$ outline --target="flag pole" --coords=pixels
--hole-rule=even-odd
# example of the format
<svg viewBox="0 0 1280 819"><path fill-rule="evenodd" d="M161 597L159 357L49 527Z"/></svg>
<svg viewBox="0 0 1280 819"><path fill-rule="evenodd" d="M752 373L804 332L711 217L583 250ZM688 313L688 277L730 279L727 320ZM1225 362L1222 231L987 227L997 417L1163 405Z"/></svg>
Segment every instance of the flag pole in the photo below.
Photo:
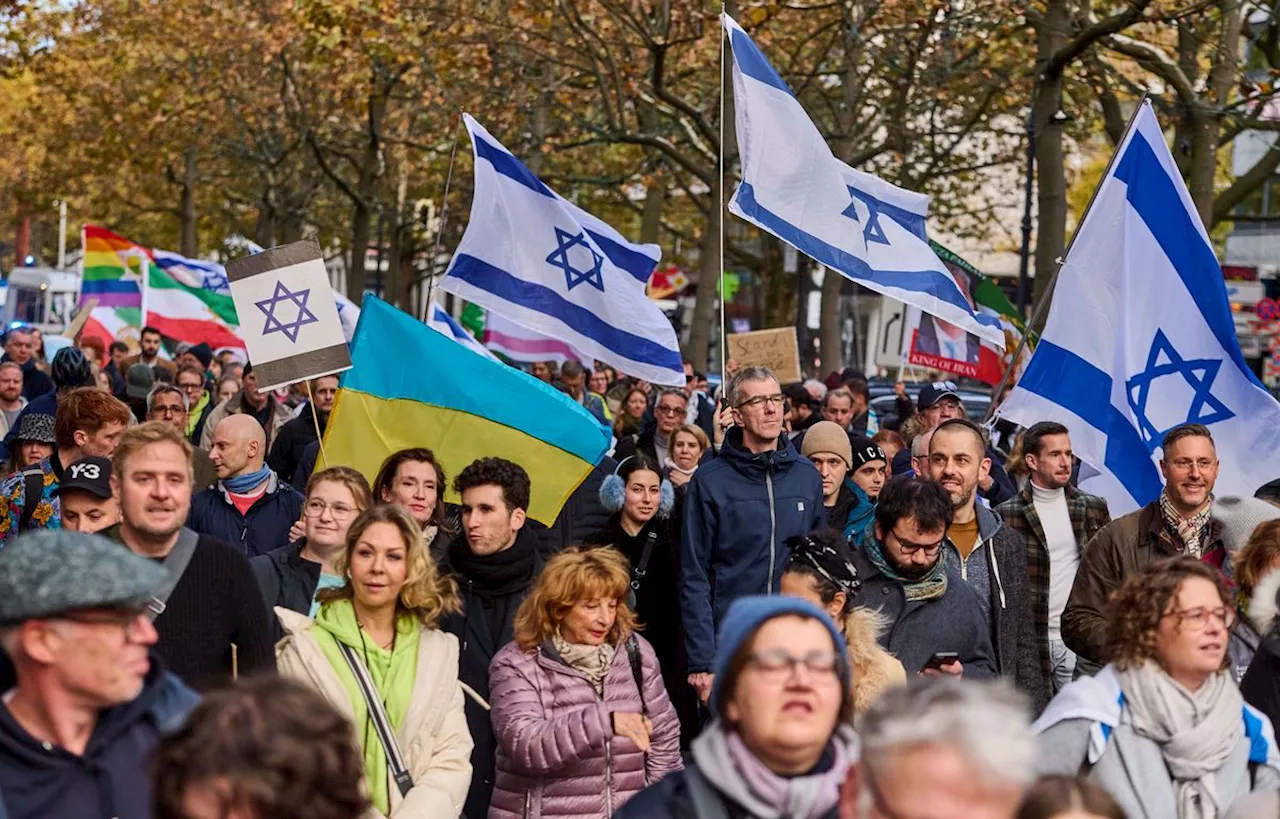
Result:
<svg viewBox="0 0 1280 819"><path fill-rule="evenodd" d="M719 276L718 287L720 316L720 369L722 384L722 395L728 397L727 366L727 350L725 290L725 267L724 248L725 244L724 223L725 149L725 107L726 33L723 21L726 10L722 2L720 23L721 33L720 42L719 113L718 175L717 184L718 252Z"/></svg>
<svg viewBox="0 0 1280 819"><path fill-rule="evenodd" d="M312 418L319 444L320 456L324 464L324 468L328 468L329 464L321 431L319 427L318 418L315 406L315 401L312 391L311 383L312 379L308 379L305 381Z"/></svg>
<svg viewBox="0 0 1280 819"><path fill-rule="evenodd" d="M441 201L440 211L430 264L430 274L428 282L428 290L424 305L423 322L427 321L431 305L436 274L436 266L439 255L443 232L447 219L448 199L455 163L458 144L458 130L455 128L444 188Z"/></svg>
<svg viewBox="0 0 1280 819"><path fill-rule="evenodd" d="M1149 93L1144 91L1133 111L1100 179L1098 184L1093 191L1062 254L1056 261L1056 266L1041 298L1034 310L1030 320L1026 325L1019 341L1000 381L992 394L993 398L983 422L990 421L997 411L996 401L1009 382L1023 351L1049 303L1061 270L1088 215L1093 206L1103 182L1110 176L1122 146L1128 141L1131 132L1143 107L1148 101Z"/></svg>

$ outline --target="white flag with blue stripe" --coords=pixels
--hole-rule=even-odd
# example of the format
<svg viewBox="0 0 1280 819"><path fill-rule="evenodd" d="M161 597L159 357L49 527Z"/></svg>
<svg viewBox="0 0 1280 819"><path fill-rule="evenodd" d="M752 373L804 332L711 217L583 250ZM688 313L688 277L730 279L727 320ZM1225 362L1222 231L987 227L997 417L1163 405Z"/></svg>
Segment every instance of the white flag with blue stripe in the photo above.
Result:
<svg viewBox="0 0 1280 819"><path fill-rule="evenodd" d="M924 226L930 197L901 189L873 175L856 170L837 158L782 78L742 28L729 15L722 15L734 55L733 77L737 135L744 176L730 203L730 211L865 287L923 310L1003 348L1006 340L999 319L978 312L928 244Z"/></svg>
<svg viewBox="0 0 1280 819"><path fill-rule="evenodd" d="M452 317L442 306L437 303L433 302L430 307L426 324L432 329L451 339L472 351L491 360L498 360L490 351L474 338L472 334Z"/></svg>
<svg viewBox="0 0 1280 819"><path fill-rule="evenodd" d="M581 352L656 384L683 385L682 361L675 333L667 318L645 292L645 286L661 254L656 245L630 243L613 228L554 193L470 116L463 116L474 146L475 184L470 220L440 288L499 314L539 334L562 340Z"/></svg>
<svg viewBox="0 0 1280 819"><path fill-rule="evenodd" d="M1085 488L1108 498L1114 516L1155 500L1163 488L1158 465L1162 435L1177 425L1192 422L1206 425L1214 438L1221 467L1216 493L1251 495L1260 485L1274 478L1280 457L1280 405L1260 383L1241 355L1221 269L1206 231L1175 164L1149 101L1141 106L1076 235L1059 274L1045 331L1025 372L999 414L1025 426L1041 420L1059 421L1070 429L1074 452L1098 473Z"/></svg>

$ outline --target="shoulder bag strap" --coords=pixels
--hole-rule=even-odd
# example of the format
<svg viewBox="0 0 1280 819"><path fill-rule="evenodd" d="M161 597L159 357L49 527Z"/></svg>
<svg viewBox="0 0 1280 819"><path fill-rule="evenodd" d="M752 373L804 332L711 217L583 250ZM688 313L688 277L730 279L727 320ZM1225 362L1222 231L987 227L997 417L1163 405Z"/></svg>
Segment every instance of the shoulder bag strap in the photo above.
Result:
<svg viewBox="0 0 1280 819"><path fill-rule="evenodd" d="M639 561L632 573L631 586L633 593L638 590L647 573L647 568L649 563L658 538L657 532L651 530L646 537L645 544L642 550Z"/></svg>
<svg viewBox="0 0 1280 819"><path fill-rule="evenodd" d="M694 764L685 768L685 781L694 809L694 815L701 819L729 819L728 809L721 797L700 772Z"/></svg>
<svg viewBox="0 0 1280 819"><path fill-rule="evenodd" d="M18 533L27 531L36 510L43 497L43 471L38 467L25 469L22 473L24 492L24 503L18 525Z"/></svg>
<svg viewBox="0 0 1280 819"><path fill-rule="evenodd" d="M167 573L165 581L156 591L148 605L148 617L152 622L165 611L167 600L171 595L186 569L196 548L199 534L184 526L179 531L177 542L163 560L162 565Z"/></svg>
<svg viewBox="0 0 1280 819"><path fill-rule="evenodd" d="M648 716L648 707L645 699L642 663L638 645L635 636L631 634L625 642L625 646L633 676L639 693L643 715Z"/></svg>
<svg viewBox="0 0 1280 819"><path fill-rule="evenodd" d="M352 673L366 705L367 713L372 721L387 758L388 767L398 787L402 797L407 795L414 783L406 765L384 706L369 675L367 670L351 647L337 640L338 646Z"/></svg>

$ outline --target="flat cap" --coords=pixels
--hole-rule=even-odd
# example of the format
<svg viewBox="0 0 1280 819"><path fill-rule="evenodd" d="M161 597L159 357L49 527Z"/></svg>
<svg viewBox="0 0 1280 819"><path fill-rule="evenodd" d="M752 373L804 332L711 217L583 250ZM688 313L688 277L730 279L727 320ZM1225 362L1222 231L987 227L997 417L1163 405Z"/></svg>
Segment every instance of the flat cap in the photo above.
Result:
<svg viewBox="0 0 1280 819"><path fill-rule="evenodd" d="M6 625L50 617L69 611L91 608L141 605L148 601L166 577L166 570L159 564L136 555L127 548L98 535L59 530L40 530L22 534L0 552L0 624Z"/></svg>

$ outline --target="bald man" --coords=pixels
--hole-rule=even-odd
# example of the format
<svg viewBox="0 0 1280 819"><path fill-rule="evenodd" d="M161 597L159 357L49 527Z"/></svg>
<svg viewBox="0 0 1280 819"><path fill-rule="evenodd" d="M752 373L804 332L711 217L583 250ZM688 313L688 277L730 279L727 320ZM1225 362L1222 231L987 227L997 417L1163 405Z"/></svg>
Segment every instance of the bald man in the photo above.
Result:
<svg viewBox="0 0 1280 819"><path fill-rule="evenodd" d="M301 517L303 502L302 495L264 464L268 444L263 428L251 415L237 414L224 417L215 426L210 456L219 481L212 487L194 494L187 525L196 532L225 540L237 546L250 558L287 546L290 526Z"/></svg>

